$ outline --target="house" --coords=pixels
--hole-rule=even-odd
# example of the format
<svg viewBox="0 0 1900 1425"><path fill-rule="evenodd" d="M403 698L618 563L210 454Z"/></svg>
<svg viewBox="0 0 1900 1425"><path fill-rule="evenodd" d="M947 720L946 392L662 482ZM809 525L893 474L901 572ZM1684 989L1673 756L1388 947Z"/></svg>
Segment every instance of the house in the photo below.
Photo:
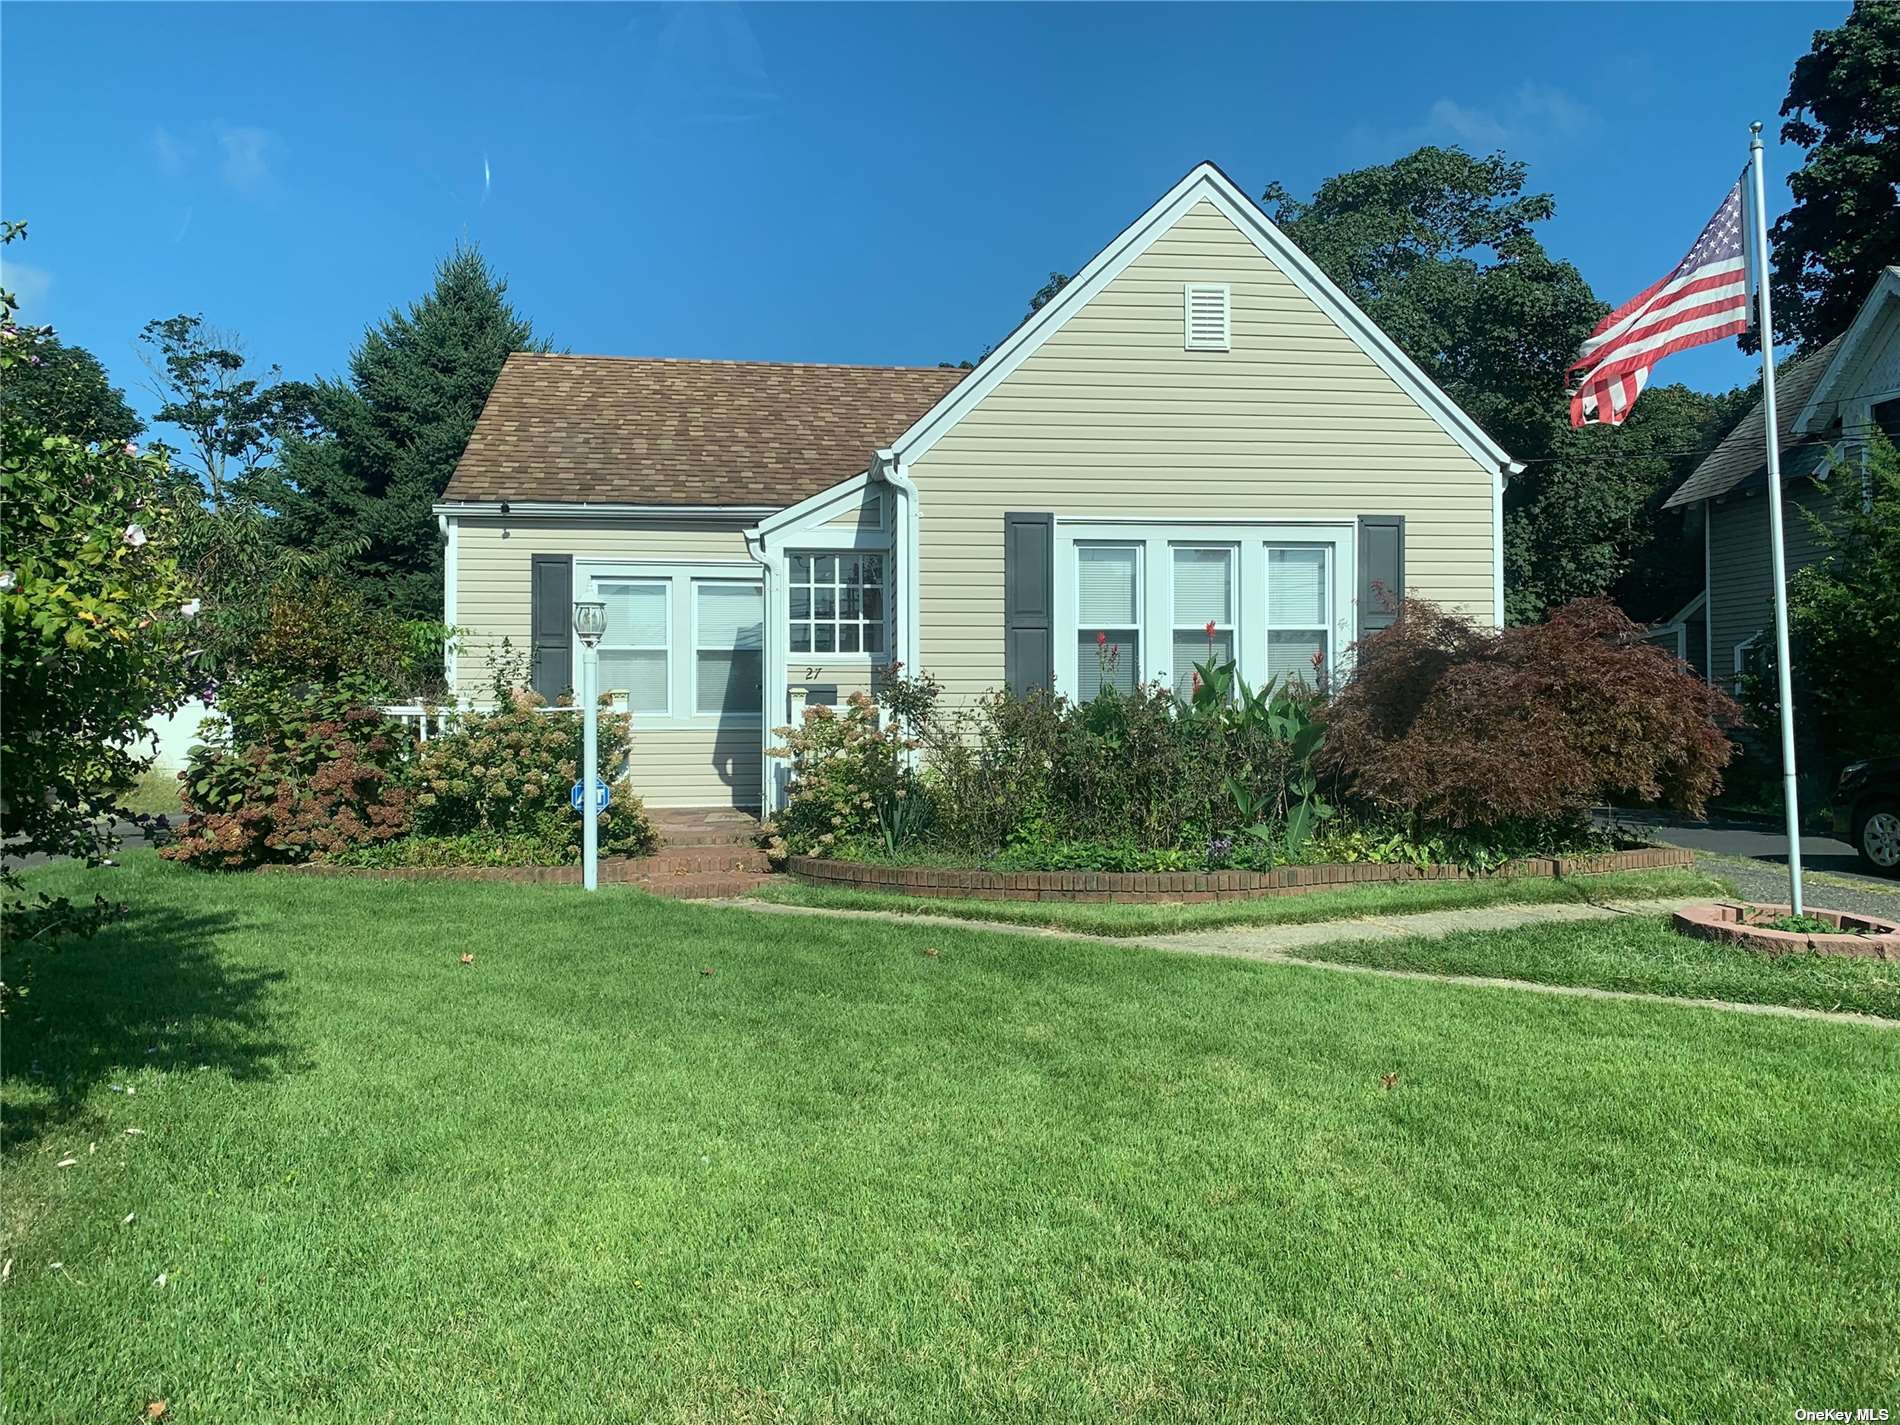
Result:
<svg viewBox="0 0 1900 1425"><path fill-rule="evenodd" d="M1865 498L1858 471L1865 456L1865 432L1877 428L1900 441L1900 267L1887 267L1847 331L1777 371L1776 407L1781 466L1786 568L1790 576L1819 556L1809 513L1825 522L1841 501ZM1732 683L1745 667L1751 649L1773 637L1773 584L1763 411L1759 402L1664 502L1703 524L1704 591L1649 637L1671 647L1712 681Z"/></svg>
<svg viewBox="0 0 1900 1425"><path fill-rule="evenodd" d="M897 662L939 678L949 700L1042 685L1084 699L1105 682L1184 681L1212 642L1248 677L1336 678L1355 639L1392 618L1386 591L1408 590L1490 623L1502 622L1502 497L1515 465L1214 166L1202 163L1177 182L971 371L514 354L508 360L437 511L446 535L446 620L465 629L450 675L461 696L482 698L500 645L532 656L535 687L554 695L570 686L578 654L568 610L582 596L608 603L601 685L633 712L635 786L654 805L776 806L784 787L765 771L770 732L808 704L838 702Z"/></svg>

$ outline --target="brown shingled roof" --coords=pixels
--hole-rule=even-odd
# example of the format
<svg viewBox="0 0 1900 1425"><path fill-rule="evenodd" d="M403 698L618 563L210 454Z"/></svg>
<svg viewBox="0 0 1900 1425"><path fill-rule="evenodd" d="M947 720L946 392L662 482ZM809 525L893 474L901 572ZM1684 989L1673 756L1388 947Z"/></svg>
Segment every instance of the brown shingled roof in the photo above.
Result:
<svg viewBox="0 0 1900 1425"><path fill-rule="evenodd" d="M791 504L865 470L875 449L889 444L969 373L961 370L515 353L509 356L443 497L450 502L538 501L697 506L779 506Z"/></svg>

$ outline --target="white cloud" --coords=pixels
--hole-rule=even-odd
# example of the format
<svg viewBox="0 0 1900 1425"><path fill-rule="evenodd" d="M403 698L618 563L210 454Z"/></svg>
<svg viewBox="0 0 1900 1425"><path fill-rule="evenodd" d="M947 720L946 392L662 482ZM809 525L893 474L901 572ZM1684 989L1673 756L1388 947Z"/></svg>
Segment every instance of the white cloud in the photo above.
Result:
<svg viewBox="0 0 1900 1425"><path fill-rule="evenodd" d="M235 126L220 124L214 130L221 155L220 175L227 184L241 193L255 195L274 187L277 177L275 166L285 150L282 141L273 131L257 126Z"/></svg>
<svg viewBox="0 0 1900 1425"><path fill-rule="evenodd" d="M1505 103L1494 107L1471 106L1448 96L1433 100L1421 122L1383 133L1362 129L1356 135L1363 141L1412 147L1422 144L1458 145L1480 154L1502 149L1517 154L1539 150L1555 142L1569 141L1595 128L1601 120L1595 110L1556 87L1526 80Z"/></svg>
<svg viewBox="0 0 1900 1425"><path fill-rule="evenodd" d="M154 129L150 137L151 147L160 172L169 178L183 175L191 166L193 151L190 145L169 130L161 126Z"/></svg>
<svg viewBox="0 0 1900 1425"><path fill-rule="evenodd" d="M13 293L19 302L22 316L26 320L44 321L45 309L53 284L53 276L47 269L0 256L0 286Z"/></svg>

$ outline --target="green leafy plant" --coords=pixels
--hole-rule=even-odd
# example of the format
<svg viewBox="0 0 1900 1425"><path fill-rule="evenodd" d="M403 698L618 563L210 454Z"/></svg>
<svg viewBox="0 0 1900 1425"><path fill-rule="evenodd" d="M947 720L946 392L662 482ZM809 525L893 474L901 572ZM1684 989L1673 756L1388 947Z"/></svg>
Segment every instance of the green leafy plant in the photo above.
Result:
<svg viewBox="0 0 1900 1425"><path fill-rule="evenodd" d="M548 712L537 695L521 692L495 712L465 714L420 749L412 770L418 832L426 836L452 837L476 833L527 837L563 848L563 860L578 858L583 827L569 803L570 787L579 776L583 757L583 718L574 711ZM624 855L648 854L657 844L658 837L641 801L623 775L631 740L631 718L603 710L598 720L598 755L601 774L612 786L608 809L597 814L601 851Z"/></svg>
<svg viewBox="0 0 1900 1425"><path fill-rule="evenodd" d="M915 745L898 718L880 721L877 702L865 691L852 693L842 714L827 706L807 707L801 724L773 730L783 743L769 754L790 762L791 778L785 807L766 830L768 848L776 854L834 854L858 841L873 840L891 855L921 832L929 817L926 791L908 763ZM915 705L913 714L923 718L928 710Z"/></svg>

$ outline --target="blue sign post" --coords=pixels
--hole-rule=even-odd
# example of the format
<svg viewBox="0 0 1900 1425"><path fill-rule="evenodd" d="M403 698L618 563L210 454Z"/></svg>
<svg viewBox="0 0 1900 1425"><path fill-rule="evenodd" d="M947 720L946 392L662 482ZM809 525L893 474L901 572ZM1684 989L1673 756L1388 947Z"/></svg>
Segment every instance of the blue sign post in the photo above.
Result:
<svg viewBox="0 0 1900 1425"><path fill-rule="evenodd" d="M605 781L597 778L595 786L595 809L597 813L607 810L610 802L610 787ZM584 782L576 781L570 789L570 806L577 814L582 811Z"/></svg>

